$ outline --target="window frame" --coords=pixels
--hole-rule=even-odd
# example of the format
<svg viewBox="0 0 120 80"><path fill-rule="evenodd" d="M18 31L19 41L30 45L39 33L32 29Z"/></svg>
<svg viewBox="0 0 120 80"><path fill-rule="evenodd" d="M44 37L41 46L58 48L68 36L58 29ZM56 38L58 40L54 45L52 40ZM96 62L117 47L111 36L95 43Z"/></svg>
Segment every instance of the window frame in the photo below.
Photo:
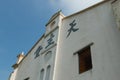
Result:
<svg viewBox="0 0 120 80"><path fill-rule="evenodd" d="M92 69L93 67L92 60L92 56L91 47L94 43L93 42L87 45L81 49L80 49L76 52L72 54L75 55L77 54L78 58L78 73L81 74ZM91 67L91 68L86 70L82 72L80 72L80 60L79 62L80 58L79 60L80 57L79 57L85 49L88 49L86 48L90 48L90 55L91 63L90 61Z"/></svg>
<svg viewBox="0 0 120 80"><path fill-rule="evenodd" d="M23 80L29 80L31 78L29 77L28 77Z"/></svg>

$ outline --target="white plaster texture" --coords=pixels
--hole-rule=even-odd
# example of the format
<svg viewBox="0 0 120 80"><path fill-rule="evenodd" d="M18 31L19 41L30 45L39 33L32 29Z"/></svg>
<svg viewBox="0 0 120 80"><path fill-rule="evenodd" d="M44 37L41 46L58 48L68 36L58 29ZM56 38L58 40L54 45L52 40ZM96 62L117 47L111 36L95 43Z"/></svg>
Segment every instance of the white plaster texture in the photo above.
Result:
<svg viewBox="0 0 120 80"><path fill-rule="evenodd" d="M119 80L120 72L119 68L120 66L120 42L119 44L120 38L120 32L117 27L115 19L113 13L112 9L111 2L106 2L90 9L74 15L64 18L62 22L62 26L58 29L60 30L59 40L55 63L55 71L54 80L96 80ZM92 61L93 68L92 69L81 74L79 74L78 65L78 55L72 55L77 51L78 51L83 48L87 45L93 42L94 43L91 47ZM68 29L70 28L69 24L74 20L76 20L76 26L73 28L79 28L79 30L75 32L71 32L70 36L67 39L66 37L68 33Z"/></svg>

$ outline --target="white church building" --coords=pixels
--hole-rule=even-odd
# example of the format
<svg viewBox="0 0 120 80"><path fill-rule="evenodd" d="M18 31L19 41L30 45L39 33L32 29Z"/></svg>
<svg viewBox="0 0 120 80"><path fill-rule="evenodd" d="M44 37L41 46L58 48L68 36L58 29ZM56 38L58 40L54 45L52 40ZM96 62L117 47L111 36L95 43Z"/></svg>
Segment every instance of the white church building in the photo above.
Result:
<svg viewBox="0 0 120 80"><path fill-rule="evenodd" d="M18 61L12 66L14 69L9 78L9 80L120 80L120 0L106 0L100 2L85 9L76 13L72 14L68 16L64 16L60 11L54 14L50 19L46 25L46 31L43 35L29 51L26 56L22 53L17 56L18 57Z"/></svg>

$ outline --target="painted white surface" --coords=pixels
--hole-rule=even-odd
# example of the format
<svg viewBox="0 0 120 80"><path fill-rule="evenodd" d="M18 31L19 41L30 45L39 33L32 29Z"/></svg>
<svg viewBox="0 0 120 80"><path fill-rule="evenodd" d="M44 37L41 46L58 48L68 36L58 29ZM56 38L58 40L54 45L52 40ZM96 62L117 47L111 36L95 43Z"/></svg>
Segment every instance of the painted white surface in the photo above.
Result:
<svg viewBox="0 0 120 80"><path fill-rule="evenodd" d="M120 32L116 26L115 18L114 18L111 5L109 2L108 2L83 12L67 18L63 19L62 26L61 25L60 30L59 41L57 51L55 63L55 71L54 80L96 80L119 80L120 72L119 68L120 66L120 41ZM78 65L78 55L73 55L73 53L83 48L91 42L92 42L95 44L91 46L92 62L93 66L92 70L90 70L81 74L79 74ZM66 37L68 33L68 29L70 28L69 23L71 23L75 19L77 24L76 24L75 28L79 28L79 30L75 32L71 32L70 36L67 39Z"/></svg>
<svg viewBox="0 0 120 80"><path fill-rule="evenodd" d="M58 36L58 31L59 33L58 29L60 29L56 26L60 26L59 25L61 21L62 17L61 15L59 16L55 19L57 23L52 27L52 29L46 31L46 34L42 38L29 53L19 65L18 68L18 72L15 80L23 80L27 78L28 76L30 79L31 80L38 80L42 79L42 78L39 77L42 76L44 80L49 78L49 80L53 80L52 77L53 79L54 63L56 52L56 48ZM55 36L51 39L54 41L54 44L51 44L48 48L44 48L48 45L48 40L50 39L50 35L52 34ZM39 53L40 55L36 58L35 59L35 54L34 54L37 49L40 46L44 47L43 48ZM41 72L41 70L43 70L44 68L44 72ZM50 68L46 68L49 66L50 64ZM50 53L48 52L51 51ZM48 75L47 73L48 71Z"/></svg>
<svg viewBox="0 0 120 80"><path fill-rule="evenodd" d="M34 49L38 46L36 46L29 54L20 65L19 64L17 76L15 80L23 80L28 77L30 77L30 80L39 80L40 78L40 72L43 68L44 70L44 75L43 80L45 77L46 73L46 69L48 65L51 65L51 74L53 74L54 62L54 60L56 49L55 47L50 49L46 52L42 54L40 54L40 56L35 59L33 58L35 57L34 53L36 49ZM48 51L52 51L51 58L50 56L49 61L46 62L44 58L44 57ZM52 75L50 75L50 79L51 78L50 80L51 80L52 79ZM36 45L41 45L39 43Z"/></svg>
<svg viewBox="0 0 120 80"><path fill-rule="evenodd" d="M116 20L117 26L120 30L120 0L118 0L111 5L113 5L113 9Z"/></svg>
<svg viewBox="0 0 120 80"><path fill-rule="evenodd" d="M11 74L9 80L15 80L16 76L17 76L17 70L19 69L15 69Z"/></svg>

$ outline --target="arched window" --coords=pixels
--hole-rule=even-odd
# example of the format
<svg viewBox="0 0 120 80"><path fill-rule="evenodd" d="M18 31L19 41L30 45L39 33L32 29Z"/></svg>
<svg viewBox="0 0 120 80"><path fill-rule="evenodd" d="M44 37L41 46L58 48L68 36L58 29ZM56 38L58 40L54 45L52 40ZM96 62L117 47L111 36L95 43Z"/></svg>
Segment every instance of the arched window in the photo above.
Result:
<svg viewBox="0 0 120 80"><path fill-rule="evenodd" d="M49 80L50 76L51 66L50 65L47 67L45 80Z"/></svg>
<svg viewBox="0 0 120 80"><path fill-rule="evenodd" d="M42 69L40 73L40 80L43 80L44 76L44 69Z"/></svg>

